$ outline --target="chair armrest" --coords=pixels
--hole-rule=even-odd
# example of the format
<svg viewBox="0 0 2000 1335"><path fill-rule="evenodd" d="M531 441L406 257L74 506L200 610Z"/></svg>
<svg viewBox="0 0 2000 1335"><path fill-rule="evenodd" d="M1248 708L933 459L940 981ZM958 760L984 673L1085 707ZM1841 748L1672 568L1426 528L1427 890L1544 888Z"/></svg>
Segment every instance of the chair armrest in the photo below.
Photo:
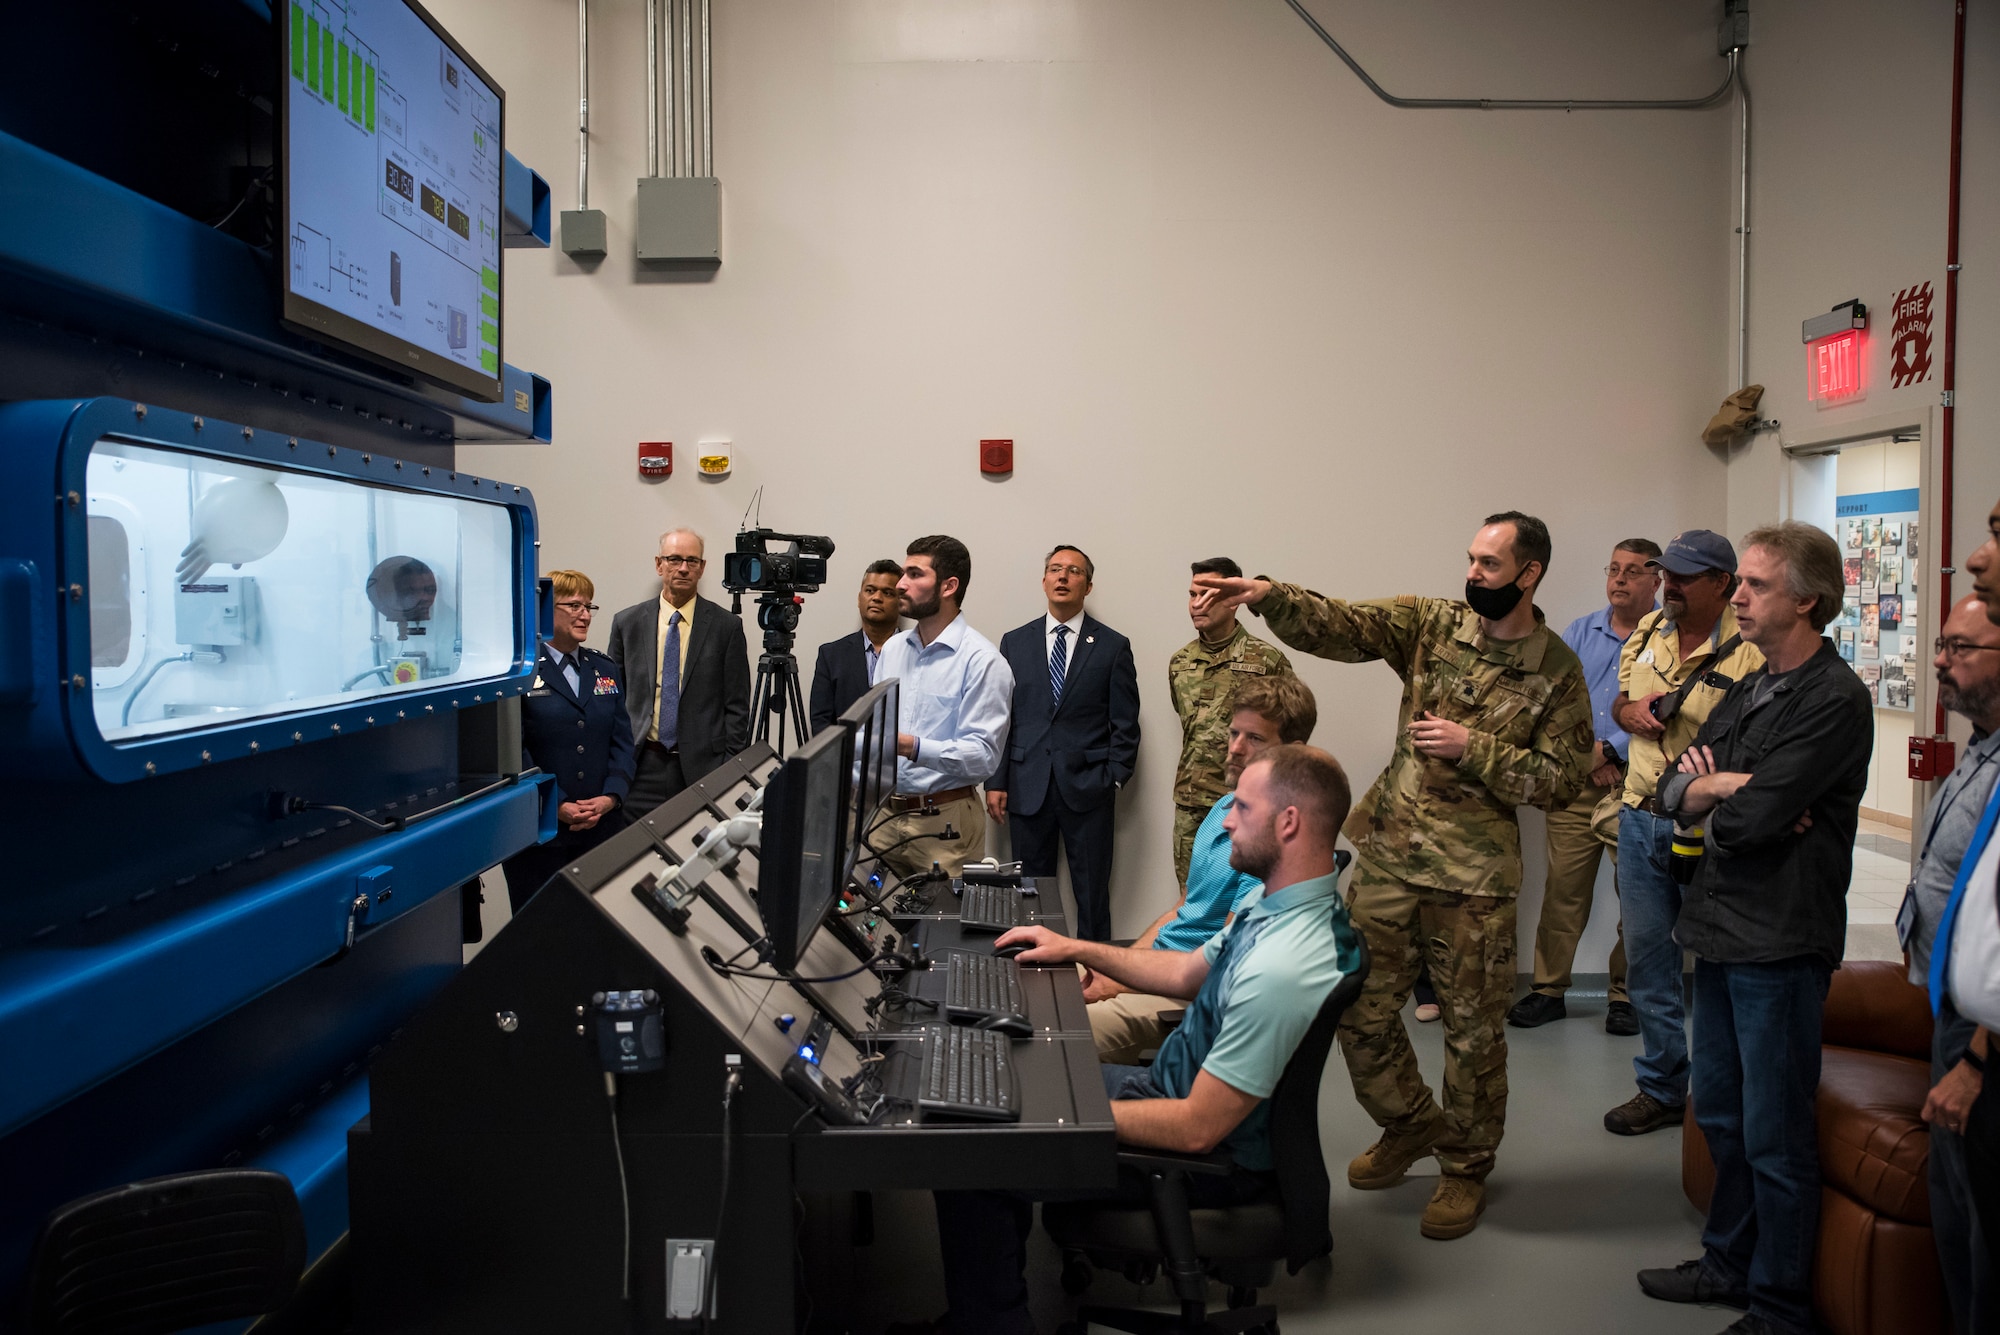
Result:
<svg viewBox="0 0 2000 1335"><path fill-rule="evenodd" d="M1223 1150L1204 1155L1189 1155L1171 1151L1140 1148L1120 1145L1117 1151L1118 1161L1147 1174L1155 1172L1171 1173L1176 1172L1226 1177L1235 1170L1233 1157Z"/></svg>
<svg viewBox="0 0 2000 1335"><path fill-rule="evenodd" d="M1155 1017L1165 1031L1171 1032L1175 1029L1185 1020L1187 1013L1186 1008L1181 1009L1163 1010L1156 1013Z"/></svg>

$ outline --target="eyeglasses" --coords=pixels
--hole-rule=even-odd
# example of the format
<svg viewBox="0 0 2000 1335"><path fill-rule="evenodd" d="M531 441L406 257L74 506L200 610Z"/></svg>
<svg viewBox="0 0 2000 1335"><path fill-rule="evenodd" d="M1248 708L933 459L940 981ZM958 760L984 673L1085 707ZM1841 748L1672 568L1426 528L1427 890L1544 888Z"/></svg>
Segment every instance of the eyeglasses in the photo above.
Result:
<svg viewBox="0 0 2000 1335"><path fill-rule="evenodd" d="M1085 568L1075 565L1051 564L1046 569L1045 573L1049 575L1067 574L1073 577L1085 577L1087 573Z"/></svg>
<svg viewBox="0 0 2000 1335"><path fill-rule="evenodd" d="M573 614L586 612L593 613L600 609L598 604L579 601L567 600L557 602L554 606L567 610Z"/></svg>
<svg viewBox="0 0 2000 1335"><path fill-rule="evenodd" d="M1645 565L1634 565L1622 566L1613 564L1607 566L1604 571L1605 575L1610 578L1622 577L1635 580L1645 577L1650 572Z"/></svg>
<svg viewBox="0 0 2000 1335"><path fill-rule="evenodd" d="M705 564L705 557L675 556L660 556L655 559L659 564L671 567L688 568L697 568Z"/></svg>
<svg viewBox="0 0 2000 1335"><path fill-rule="evenodd" d="M1941 637L1934 642L1934 653L1949 659L1956 659L1973 652L2000 652L2000 646L1977 645L1965 640Z"/></svg>

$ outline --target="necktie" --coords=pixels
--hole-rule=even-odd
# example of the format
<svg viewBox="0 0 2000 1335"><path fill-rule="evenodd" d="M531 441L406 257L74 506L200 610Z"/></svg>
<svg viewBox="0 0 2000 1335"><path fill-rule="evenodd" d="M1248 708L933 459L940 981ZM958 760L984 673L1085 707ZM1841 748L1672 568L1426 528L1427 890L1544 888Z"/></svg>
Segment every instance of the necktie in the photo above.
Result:
<svg viewBox="0 0 2000 1335"><path fill-rule="evenodd" d="M1055 705L1060 705L1065 684L1066 670L1066 638L1069 633L1069 627L1059 624L1055 631L1055 639L1049 661L1049 673L1052 696Z"/></svg>
<svg viewBox="0 0 2000 1335"><path fill-rule="evenodd" d="M574 656L557 655L557 662L565 679L570 686L573 695L580 692L580 680L577 668L576 660Z"/></svg>
<svg viewBox="0 0 2000 1335"><path fill-rule="evenodd" d="M671 751L678 745L678 710L680 690L681 638L680 631L681 615L677 609L671 615L660 667L660 686L656 728L659 745Z"/></svg>

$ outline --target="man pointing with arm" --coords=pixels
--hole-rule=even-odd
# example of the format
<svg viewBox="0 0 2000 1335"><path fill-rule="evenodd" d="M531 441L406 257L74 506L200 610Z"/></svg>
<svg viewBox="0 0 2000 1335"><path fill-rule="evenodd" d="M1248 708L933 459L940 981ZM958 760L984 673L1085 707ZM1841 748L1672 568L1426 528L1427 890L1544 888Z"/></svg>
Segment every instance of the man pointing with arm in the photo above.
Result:
<svg viewBox="0 0 2000 1335"><path fill-rule="evenodd" d="M1339 1031L1357 1098L1385 1133L1347 1169L1351 1186L1364 1190L1391 1186L1423 1154L1434 1151L1444 1172L1420 1226L1428 1238L1457 1238L1476 1228L1504 1122L1507 1095L1504 1016L1513 996L1517 897L1522 876L1517 805L1554 808L1575 799L1592 765L1592 708L1581 665L1532 604L1552 552L1546 527L1534 517L1511 511L1491 516L1473 537L1464 601L1408 596L1373 602L1344 602L1271 580L1196 576L1220 600L1251 607L1286 645L1340 662L1385 661L1404 681L1396 747L1388 767L1355 808L1344 830L1359 852L1348 905L1374 956L1370 977ZM1446 1068L1442 1109L1421 1076L1400 1014L1425 955L1444 1010Z"/></svg>

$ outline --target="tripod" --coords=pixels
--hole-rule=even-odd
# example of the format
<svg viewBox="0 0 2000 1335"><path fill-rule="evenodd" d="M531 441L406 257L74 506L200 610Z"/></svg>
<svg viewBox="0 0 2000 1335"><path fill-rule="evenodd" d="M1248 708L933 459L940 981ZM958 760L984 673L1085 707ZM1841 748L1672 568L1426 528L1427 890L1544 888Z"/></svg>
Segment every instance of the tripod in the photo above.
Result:
<svg viewBox="0 0 2000 1335"><path fill-rule="evenodd" d="M750 709L757 720L755 741L772 742L773 718L777 718L774 748L781 757L787 750L786 713L790 711L792 726L790 733L795 745L803 745L807 738L807 712L799 680L799 668L792 651L802 598L788 591L773 590L758 596L757 622L764 634Z"/></svg>

